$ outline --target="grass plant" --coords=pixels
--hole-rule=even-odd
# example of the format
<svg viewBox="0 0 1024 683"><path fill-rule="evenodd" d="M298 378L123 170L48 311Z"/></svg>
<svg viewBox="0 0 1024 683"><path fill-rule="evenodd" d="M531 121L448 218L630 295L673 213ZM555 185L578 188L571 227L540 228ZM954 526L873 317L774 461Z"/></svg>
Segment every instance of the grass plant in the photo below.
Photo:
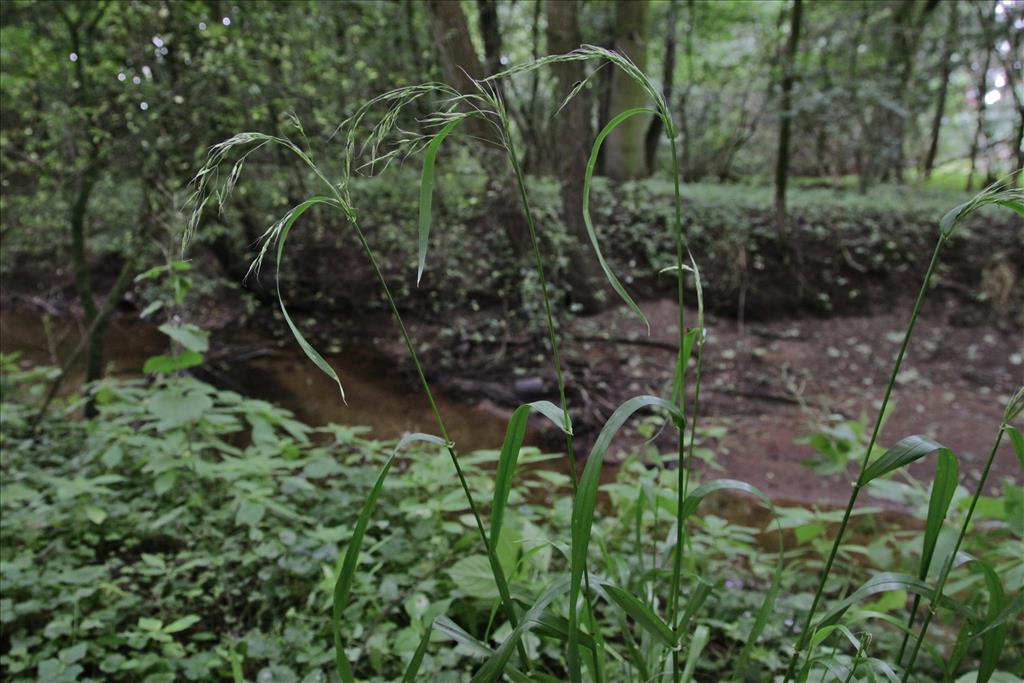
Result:
<svg viewBox="0 0 1024 683"><path fill-rule="evenodd" d="M364 535L399 449L415 440L435 444L447 450L488 562L498 598L496 607L508 623L496 648L477 639L451 619L438 618L433 630L478 653L482 662L471 681L542 681L559 679L604 681L637 671L646 680L668 678L676 682L693 680L709 641L708 627L690 628L715 578L701 575L701 558L687 555L689 524L705 496L720 491L738 491L758 497L774 515L778 533L778 558L739 652L725 669L734 680L749 679L751 655L773 614L784 572L782 527L771 501L748 482L712 479L690 490L691 465L698 427L705 332L700 271L688 249L681 211L681 185L674 118L656 85L627 57L603 48L586 46L567 54L547 57L474 83L475 91L461 93L444 84L430 83L391 91L371 100L334 132L343 146L341 177L333 181L308 149L285 137L244 132L214 147L197 177L190 231L195 231L211 199L223 205L237 182L247 156L270 144L296 154L327 192L301 202L266 232L255 270L276 244L277 294L285 322L308 358L337 383L344 399L341 379L290 318L278 284L286 238L302 213L321 205L344 216L387 301L436 422L438 435L414 434L405 438L387 461L362 505L334 587L332 625L337 669L343 682L354 681L356 670L345 649L345 611L357 573ZM535 223L528 188L516 151L516 135L494 83L563 60L587 60L622 71L646 92L655 106L628 110L615 116L596 137L586 169L582 210L592 247L612 289L646 325L647 319L605 260L589 207L595 164L603 141L622 121L641 115L661 117L671 151L674 189L673 234L678 313L678 350L671 397L637 396L622 403L603 426L579 476L559 337L545 272L543 235ZM498 148L508 160L528 229L533 263L540 286L546 331L560 404L541 401L514 410L498 460L488 527L465 474L400 311L361 224L349 181L357 172L383 173L395 158L422 151L417 248L417 281L426 269L437 158L443 143L472 121L474 143ZM950 605L941 592L957 561L957 551L935 558L937 544L959 477L956 455L924 434L906 437L887 450L878 447L883 421L942 251L962 220L985 205L1002 205L1024 214L1024 192L1001 185L987 189L941 219L940 233L901 343L859 471L792 649L784 679L806 681L813 671L822 671L822 680L854 680L863 670L896 677L907 645L914 640L901 678L908 681L937 607ZM673 515L647 571L625 577L613 577L614 554L597 541L603 563L595 561L595 535L601 467L617 433L639 410L660 410L678 432L674 478L667 498L655 489L647 499L655 516L662 507ZM532 595L513 594L498 549L528 417L535 411L564 431L572 501L565 569ZM917 574L880 573L847 596L829 590L829 581L860 494L872 482L891 475L933 452L938 458ZM858 638L842 620L850 608L872 595L901 589L916 595L902 632L912 634L922 598L929 604L918 634L906 637L896 662L885 663L872 655L872 637ZM1010 607L992 571L983 570L990 585L989 613L969 636L982 639L980 682L990 676L998 656L996 642ZM1024 400L1019 392L1007 410L985 469L986 475L1004 433L1022 450L1020 434L1008 423L1020 414ZM430 134L402 130L406 108L425 99L436 108L420 123ZM565 643L563 662L539 661L533 641L540 635ZM698 324L688 329L685 314L687 283L691 277L697 296ZM431 642L428 630L403 676L413 681ZM985 481L983 477L959 532L962 541ZM937 558L943 561L938 583L928 584L929 571ZM853 656L840 655L839 637L853 644ZM689 365L696 365L694 384L688 389ZM238 158L222 180L229 157ZM568 97L587 86L584 79ZM818 652L832 642L832 653Z"/></svg>

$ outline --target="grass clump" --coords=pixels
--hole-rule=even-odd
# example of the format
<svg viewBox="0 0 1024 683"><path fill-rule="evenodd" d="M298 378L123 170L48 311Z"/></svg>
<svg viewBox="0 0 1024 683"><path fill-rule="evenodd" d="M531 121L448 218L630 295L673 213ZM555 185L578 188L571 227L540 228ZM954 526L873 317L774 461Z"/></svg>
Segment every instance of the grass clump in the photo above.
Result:
<svg viewBox="0 0 1024 683"><path fill-rule="evenodd" d="M237 182L245 157L266 145L277 145L296 155L322 183L325 194L304 201L268 230L256 268L275 244L279 270L285 239L302 212L320 204L344 216L389 306L436 419L438 435L412 435L407 439L432 442L446 450L463 495L494 590L492 617L502 635L493 646L450 617L435 619L434 631L479 655L480 663L471 680L627 680L658 678L689 681L706 661L712 630L705 604L716 581L690 532L705 496L725 489L747 492L764 501L778 524L777 560L739 638L743 646L728 650L715 668L721 678L758 677L751 661L775 614L784 579L782 520L766 497L749 484L731 479L691 483L691 463L699 415L704 333L701 275L686 241L673 118L659 90L626 56L587 45L571 53L548 57L476 83L474 92L460 93L439 83L403 88L375 98L337 130L343 146L342 176L332 181L306 150L288 139L244 132L215 147L197 178L195 226L212 196L222 203ZM671 397L637 396L619 406L604 425L579 477L557 329L546 275L542 235L536 226L528 187L517 156L515 133L492 83L562 60L586 60L620 70L646 90L655 108L623 111L606 126L593 146L592 162L604 137L629 116L660 116L673 154L672 207L668 224L674 254L666 270L675 274L678 303L678 353ZM470 136L502 152L510 167L528 229L552 365L558 382L559 404L536 404L516 410L499 457L488 529L465 472L464 460L450 439L390 286L362 229L349 178L355 170L384 171L391 160L408 153L424 151L419 200L417 280L426 268L436 156L443 142L462 127L470 127ZM1024 214L1023 191L994 185L949 213L939 223L939 233L845 511L841 515L805 610L801 609L782 679L854 680L858 674L910 679L934 612L947 606L963 617L962 654L952 668L936 648L940 668L951 675L976 639L980 640L978 680L988 680L998 663L1007 621L1021 606L1009 600L996 572L981 558L971 558L987 578L988 608L984 615L963 608L942 594L957 557L959 542L940 555L936 548L959 480L956 455L926 435L908 436L887 449L879 448L881 424L941 255L960 223L984 206L999 205ZM565 432L571 506L567 539L549 539L566 557L541 584L524 593L513 592L501 554L502 530L526 417L531 409L554 421ZM937 455L917 572L875 572L849 595L832 585L837 561L862 491L931 453ZM643 497L654 513L652 557L648 571L635 571L644 561L628 562L620 550L602 543L597 502L602 460L620 427L639 410L653 408L666 415L679 437L670 461L654 459L655 469L671 464L668 482L658 473ZM359 624L346 616L356 580L366 566L360 560L366 531L380 510L379 497L387 485L392 455L370 487L350 536L333 594L333 628L337 671L343 681L352 681L364 665L350 655ZM913 632L921 600L929 604L920 631L907 639L888 660L879 657L893 633L853 633L850 615L865 599L891 592L916 595L904 626L899 618L886 620L900 630ZM613 291L645 322L643 314L605 260L588 206L593 164L586 175L583 207L592 245ZM405 107L420 100L432 100L438 108L424 122L432 135L408 134L399 127ZM289 318L279 288L279 300L289 328L308 357L335 381L339 378ZM403 673L403 680L414 680L432 644L427 631ZM685 301L689 281L697 295L697 324L687 327ZM1012 433L1009 421L1021 413L1019 394L1011 403L997 434ZM222 183L214 182L230 151L240 157ZM977 488L961 528L961 540L983 489ZM643 530L645 510L636 504L636 528ZM928 583L936 560L943 569L937 582ZM543 643L564 643L553 657Z"/></svg>

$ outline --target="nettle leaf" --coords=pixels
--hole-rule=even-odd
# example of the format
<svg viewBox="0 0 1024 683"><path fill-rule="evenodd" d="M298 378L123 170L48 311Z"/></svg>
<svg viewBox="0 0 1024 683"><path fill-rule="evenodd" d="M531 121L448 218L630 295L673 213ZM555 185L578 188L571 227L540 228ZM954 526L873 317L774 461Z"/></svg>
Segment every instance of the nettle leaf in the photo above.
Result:
<svg viewBox="0 0 1024 683"><path fill-rule="evenodd" d="M198 615L192 614L181 618L162 628L164 633L171 634L186 630L201 620L201 619Z"/></svg>
<svg viewBox="0 0 1024 683"><path fill-rule="evenodd" d="M202 364L204 357L196 351L187 350L182 353L174 356L160 355L151 357L147 359L143 367L144 374L168 374L192 367Z"/></svg>
<svg viewBox="0 0 1024 683"><path fill-rule="evenodd" d="M472 555L461 559L446 571L454 583L458 591L470 597L486 600L494 600L499 598L499 592L494 581L490 563L487 557L483 555Z"/></svg>
<svg viewBox="0 0 1024 683"><path fill-rule="evenodd" d="M209 348L209 332L198 327L192 324L187 324L177 325L169 323L165 323L157 328L163 333L178 343L187 350L199 353L205 353Z"/></svg>
<svg viewBox="0 0 1024 683"><path fill-rule="evenodd" d="M149 411L160 420L160 428L165 429L177 427L197 420L213 407L213 401L206 393L199 391L185 391L177 387L169 387L158 391L151 395L148 402Z"/></svg>

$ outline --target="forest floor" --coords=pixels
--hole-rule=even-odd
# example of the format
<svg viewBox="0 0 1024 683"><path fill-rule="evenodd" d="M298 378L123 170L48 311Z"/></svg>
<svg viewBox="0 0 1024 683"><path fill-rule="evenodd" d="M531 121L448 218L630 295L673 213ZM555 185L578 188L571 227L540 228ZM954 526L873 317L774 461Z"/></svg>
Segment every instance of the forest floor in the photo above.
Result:
<svg viewBox="0 0 1024 683"><path fill-rule="evenodd" d="M801 463L815 452L795 440L836 422L836 416L873 423L912 302L898 301L871 314L825 318L799 315L741 325L733 318L708 315L701 401L701 425L723 428L699 444L715 451L714 464L698 463L698 469L749 481L777 500L839 506L848 496L850 475L823 477ZM432 414L412 379L403 350L387 316L362 319L327 356L345 382L349 405L343 405L332 382L317 371L288 338L270 337L266 328L215 330L206 378L282 405L313 424L332 422L369 425L380 438L395 438L405 431L434 429ZM990 322L964 324L956 301L936 299L927 303L894 393L895 408L879 440L886 446L909 434L925 433L951 448L961 457L964 486L973 486L994 438L1006 399L1024 380L1024 344L1018 330L1002 329ZM675 356L677 309L670 298L640 302L651 323L651 335L625 307L572 319L560 332L580 453L586 453L602 423L620 402L641 393L668 394ZM463 450L500 447L508 414L517 404L542 398L556 400L555 385L546 371L524 375L513 368L521 358L508 351L469 353L458 371L430 372L451 434ZM23 350L36 362L51 361L74 343L75 327L45 329L39 314L9 302L3 307L2 350ZM134 373L148 355L163 351L164 339L151 325L123 315L111 330L107 356L114 372ZM999 487L1003 478L1023 479L1008 444L1004 444L988 483L991 490ZM608 456L611 462L643 447L644 439L633 425L625 430ZM437 324L413 318L408 322L428 359L438 334ZM529 441L549 451L563 447L557 432L537 421ZM665 432L653 444L663 452L674 451L674 436ZM911 471L924 479L932 465L926 458ZM694 324L697 310L687 309L687 326Z"/></svg>

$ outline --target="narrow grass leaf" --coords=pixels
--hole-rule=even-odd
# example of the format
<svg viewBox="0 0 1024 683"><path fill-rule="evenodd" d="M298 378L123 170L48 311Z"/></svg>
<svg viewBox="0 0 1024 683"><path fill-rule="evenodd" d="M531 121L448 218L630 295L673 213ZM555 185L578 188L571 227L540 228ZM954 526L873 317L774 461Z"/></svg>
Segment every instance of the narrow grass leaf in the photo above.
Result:
<svg viewBox="0 0 1024 683"><path fill-rule="evenodd" d="M609 283L613 289L620 297L640 318L650 333L650 324L643 312L626 291L607 263L600 249L598 238L590 213L590 193L592 181L601 146L606 137L622 122L635 115L643 114L660 115L655 111L648 108L634 108L625 111L613 118L601 131L594 142L585 172L582 202L584 222L593 248L598 261Z"/></svg>
<svg viewBox="0 0 1024 683"><path fill-rule="evenodd" d="M744 674L751 651L765 628L772 613L781 582L784 563L783 531L773 503L762 491L746 482L728 479L721 479L708 482L698 487L688 495L679 511L677 518L680 526L694 513L703 499L711 493L724 490L735 490L753 494L761 500L773 515L777 528L778 550L776 565L771 584L759 608L741 651L737 659L736 675L740 676Z"/></svg>
<svg viewBox="0 0 1024 683"><path fill-rule="evenodd" d="M911 463L930 453L944 447L927 436L915 435L903 438L864 469L857 483L857 487L862 487L873 480Z"/></svg>
<svg viewBox="0 0 1024 683"><path fill-rule="evenodd" d="M568 620L564 617L546 612L544 612L537 617L535 626L533 627L532 632L537 635L556 639L566 643L569 637ZM593 651L595 647L595 641L589 634L580 632L578 635L581 646Z"/></svg>
<svg viewBox="0 0 1024 683"><path fill-rule="evenodd" d="M1024 437L1017 428L1009 426L1005 429L1008 435L1015 453L1019 461L1021 468L1024 469Z"/></svg>
<svg viewBox="0 0 1024 683"><path fill-rule="evenodd" d="M926 580L931 565L936 545L950 504L959 480L959 470L957 458L948 448L941 448L938 452L938 458L935 477L930 496L921 559L917 577L922 580ZM922 596L915 594L907 625L912 628L915 622ZM910 637L905 633L896 661L902 661L904 652Z"/></svg>
<svg viewBox="0 0 1024 683"><path fill-rule="evenodd" d="M883 572L875 575L868 579L862 586L847 597L833 606L829 611L822 616L818 623L818 628L836 623L849 608L870 596L889 591L902 590L928 597L932 596L934 592L933 588L923 581L914 576L908 574L891 572ZM965 608L958 603L942 597L941 602L943 606L950 608L961 614L965 614Z"/></svg>
<svg viewBox="0 0 1024 683"><path fill-rule="evenodd" d="M492 504L491 523L491 546L497 547L503 524L504 515L512 485L520 451L524 440L530 412L535 411L547 418L559 428L571 434L571 424L567 415L557 406L549 401L539 401L519 406L513 413L508 424L504 441L501 448L495 479L495 487Z"/></svg>
<svg viewBox="0 0 1024 683"><path fill-rule="evenodd" d="M433 628L433 621L427 627L425 632L420 642L403 675L403 683L413 683L417 676L427 649L429 645Z"/></svg>
<svg viewBox="0 0 1024 683"><path fill-rule="evenodd" d="M626 591L609 583L603 584L602 588L608 597L633 619L634 621L668 648L675 648L677 644L677 637L663 620L646 605Z"/></svg>
<svg viewBox="0 0 1024 683"><path fill-rule="evenodd" d="M382 490L385 479L399 452L407 445L414 442L423 442L443 446L447 445L446 441L436 436L420 433L413 433L402 438L383 466L374 485L365 501L348 544L340 572L334 586L332 618L336 663L341 680L345 683L353 683L354 680L350 663L344 650L341 624L342 614L347 603L358 565L359 555L366 530Z"/></svg>
<svg viewBox="0 0 1024 683"><path fill-rule="evenodd" d="M464 118L460 117L452 120L443 127L431 140L425 150L420 186L419 205L418 256L417 285L418 286L425 268L425 263L432 217L432 202L435 174L436 160L439 149L444 140Z"/></svg>
<svg viewBox="0 0 1024 683"><path fill-rule="evenodd" d="M306 210L318 204L328 204L337 207L337 202L331 198L324 196L317 196L302 202L290 211L283 223L277 238L278 244L276 262L276 290L279 303L283 316L294 337L305 354L318 368L337 383L343 401L345 401L344 389L336 372L322 356L306 339L297 327L291 318L284 303L280 286L280 271L285 242L288 234L295 222Z"/></svg>
<svg viewBox="0 0 1024 683"><path fill-rule="evenodd" d="M678 629L678 633L686 633L689 629L689 624L694 615L700 610L704 603L711 594L714 584L697 576L697 585L692 591L679 622Z"/></svg>
<svg viewBox="0 0 1024 683"><path fill-rule="evenodd" d="M499 679L505 669L512 654L522 637L536 625L539 616L551 602L566 592L570 583L567 577L563 575L558 578L541 594L533 605L524 614L519 623L498 647L472 679L470 683L491 683Z"/></svg>
<svg viewBox="0 0 1024 683"><path fill-rule="evenodd" d="M1020 594L993 618L987 621L983 628L982 628L972 635L972 638L980 637L994 629L998 628L1003 625L1007 624L1009 620L1024 610L1024 594Z"/></svg>
<svg viewBox="0 0 1024 683"><path fill-rule="evenodd" d="M573 507L571 526L570 582L569 599L569 631L568 662L570 678L575 683L582 680L580 665L578 635L578 604L594 518L597 495L604 456L615 436L627 420L637 411L645 407L660 407L669 412L678 429L683 430L685 419L677 407L661 398L653 396L639 396L626 401L614 412L600 432L588 458L579 483Z"/></svg>
<svg viewBox="0 0 1024 683"><path fill-rule="evenodd" d="M1009 625L1004 621L993 628L986 628L985 632L981 635L982 647L977 677L977 683L987 683L991 678L997 667L999 658L1002 653ZM988 602L985 620L986 626L1000 617L1003 611L1007 606L1004 589L997 573L989 564L978 558L970 557L971 568L982 573L988 596Z"/></svg>
<svg viewBox="0 0 1024 683"><path fill-rule="evenodd" d="M959 482L959 473L958 460L951 450L942 447L938 452L938 462L929 502L921 562L918 575L922 580L926 578L931 564L939 534L957 486Z"/></svg>
<svg viewBox="0 0 1024 683"><path fill-rule="evenodd" d="M690 642L690 646L687 655L682 675L682 681L685 683L692 681L694 672L698 661L703 650L709 641L710 631L706 625L701 624L695 629L693 637Z"/></svg>
<svg viewBox="0 0 1024 683"><path fill-rule="evenodd" d="M493 650L486 645L469 634L465 631L447 616L442 615L436 618L433 624L433 629L464 647L471 654L476 657L487 657L493 655Z"/></svg>

